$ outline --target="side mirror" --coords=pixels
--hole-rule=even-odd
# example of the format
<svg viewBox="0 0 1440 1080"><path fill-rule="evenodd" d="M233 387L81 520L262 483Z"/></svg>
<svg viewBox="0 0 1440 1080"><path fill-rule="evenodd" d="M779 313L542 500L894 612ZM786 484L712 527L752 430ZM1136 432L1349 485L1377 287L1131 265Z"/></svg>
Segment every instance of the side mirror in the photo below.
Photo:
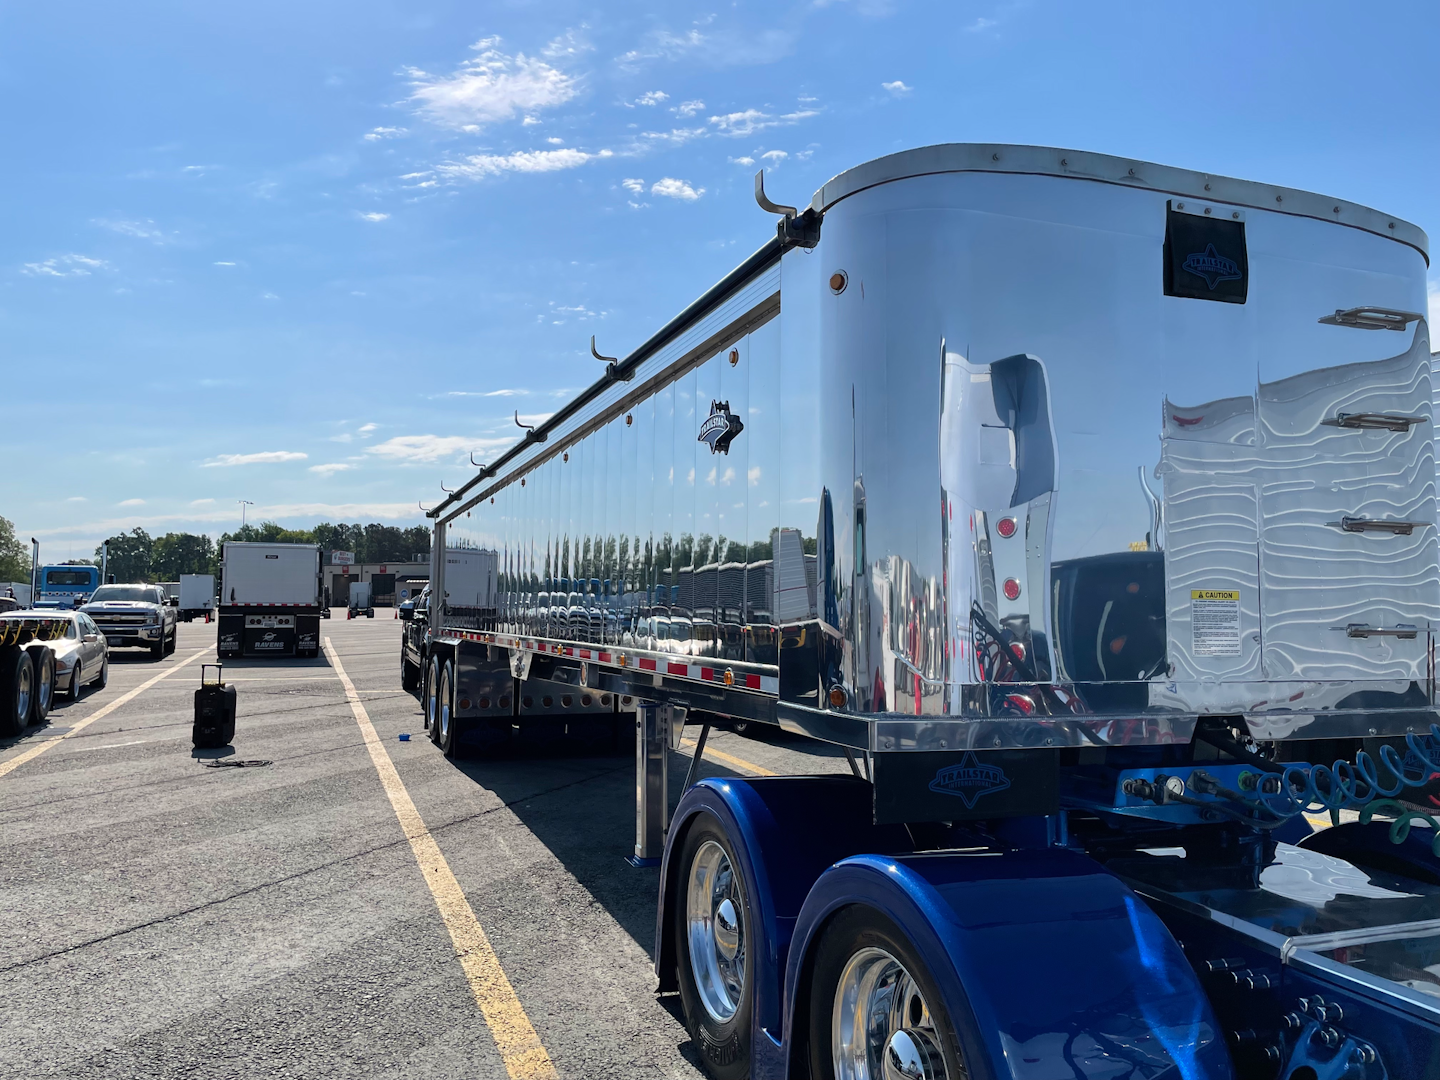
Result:
<svg viewBox="0 0 1440 1080"><path fill-rule="evenodd" d="M403 621L412 621L414 614L413 607L402 604L398 610L399 618Z"/></svg>
<svg viewBox="0 0 1440 1080"><path fill-rule="evenodd" d="M86 643L97 643L100 639L100 635L91 633L88 633L83 636L83 641Z"/></svg>
<svg viewBox="0 0 1440 1080"><path fill-rule="evenodd" d="M179 596L172 596L168 598L168 605L171 607L179 608Z"/></svg>

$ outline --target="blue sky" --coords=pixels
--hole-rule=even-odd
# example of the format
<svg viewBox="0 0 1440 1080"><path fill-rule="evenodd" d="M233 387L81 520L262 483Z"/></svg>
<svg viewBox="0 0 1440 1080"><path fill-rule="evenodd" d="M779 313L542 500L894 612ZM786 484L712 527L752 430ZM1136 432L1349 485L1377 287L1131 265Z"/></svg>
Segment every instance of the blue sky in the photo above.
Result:
<svg viewBox="0 0 1440 1080"><path fill-rule="evenodd" d="M539 417L599 373L587 343L623 356L769 236L773 224L752 202L751 175L764 164L772 198L802 205L831 174L890 151L947 140L1034 143L1095 150L1319 191L1377 207L1440 234L1439 3L1352 5L1317 3L946 3L869 0L701 4L251 2L241 5L178 3L7 5L0 15L1 116L0 360L4 369L0 510L51 559L89 555L99 538L124 528L218 532L238 525L241 498L252 519L420 522L418 508L470 474L465 455L510 444L513 412ZM1431 275L1431 310L1440 316L1440 275Z"/></svg>

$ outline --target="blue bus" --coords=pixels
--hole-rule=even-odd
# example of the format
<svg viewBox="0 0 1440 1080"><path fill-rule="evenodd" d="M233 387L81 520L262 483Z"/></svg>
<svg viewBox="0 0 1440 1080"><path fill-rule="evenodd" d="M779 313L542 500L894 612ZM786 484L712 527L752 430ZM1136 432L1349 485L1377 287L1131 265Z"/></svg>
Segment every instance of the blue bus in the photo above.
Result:
<svg viewBox="0 0 1440 1080"><path fill-rule="evenodd" d="M100 584L100 571L98 567L80 564L59 564L42 566L37 579L38 587L34 602L38 607L43 601L51 601L46 605L73 608L83 604Z"/></svg>

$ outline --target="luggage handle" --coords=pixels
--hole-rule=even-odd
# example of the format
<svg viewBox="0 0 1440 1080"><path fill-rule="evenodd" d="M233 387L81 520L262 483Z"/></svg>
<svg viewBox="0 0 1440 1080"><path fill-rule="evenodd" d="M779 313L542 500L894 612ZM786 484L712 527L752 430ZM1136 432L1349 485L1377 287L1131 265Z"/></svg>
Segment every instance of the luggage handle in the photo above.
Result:
<svg viewBox="0 0 1440 1080"><path fill-rule="evenodd" d="M224 687L223 677L223 664L202 664L201 671L201 680L202 686L215 686ZM207 679L206 672L213 668L217 673L212 681Z"/></svg>

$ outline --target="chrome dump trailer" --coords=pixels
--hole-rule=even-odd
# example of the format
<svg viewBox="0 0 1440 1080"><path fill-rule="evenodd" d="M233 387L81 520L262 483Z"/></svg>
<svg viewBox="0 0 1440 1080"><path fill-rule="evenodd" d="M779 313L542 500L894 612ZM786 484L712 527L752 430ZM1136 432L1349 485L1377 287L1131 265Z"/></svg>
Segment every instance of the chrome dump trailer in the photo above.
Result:
<svg viewBox="0 0 1440 1080"><path fill-rule="evenodd" d="M637 859L663 859L655 957L661 990L679 990L696 1049L715 1078L1417 1078L1440 1076L1440 834L1430 816L1440 764L1434 653L1440 602L1424 233L1401 220L1331 197L1087 153L1005 145L938 145L870 161L827 182L803 212L757 197L779 220L776 237L626 358L607 360L603 377L434 508L434 553L455 545L496 553L494 607L447 606L443 556L432 565L425 700L447 747L468 735L493 748L524 727L517 704L535 688L637 701ZM725 717L771 724L846 748L855 775L690 781L667 822L664 753L683 726ZM1316 833L1306 814L1339 823Z"/></svg>

